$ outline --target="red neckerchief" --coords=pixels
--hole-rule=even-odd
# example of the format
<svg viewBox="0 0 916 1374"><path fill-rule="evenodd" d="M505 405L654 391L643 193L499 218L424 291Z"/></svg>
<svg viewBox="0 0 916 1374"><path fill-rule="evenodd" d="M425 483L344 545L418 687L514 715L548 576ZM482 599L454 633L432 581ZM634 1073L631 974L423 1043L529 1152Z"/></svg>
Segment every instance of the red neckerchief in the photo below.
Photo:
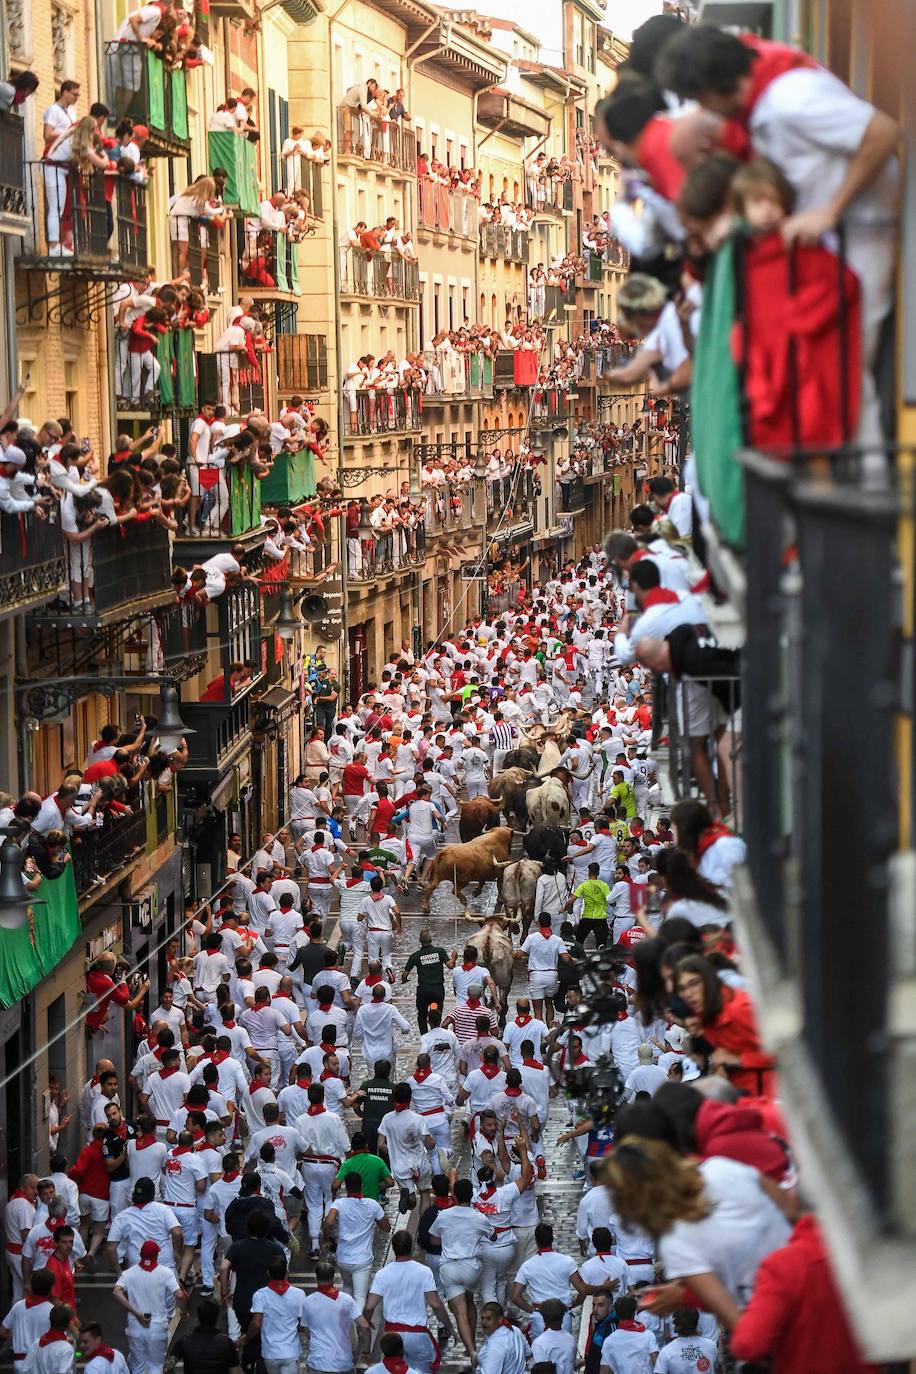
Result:
<svg viewBox="0 0 916 1374"><path fill-rule="evenodd" d="M319 1076L319 1082L324 1082L328 1079L333 1078L337 1078L339 1075L330 1070L324 1070Z"/></svg>
<svg viewBox="0 0 916 1374"><path fill-rule="evenodd" d="M534 1059L527 1059L527 1058L522 1061L524 1066L530 1067L535 1069L542 1070L544 1067L543 1063Z"/></svg>
<svg viewBox="0 0 916 1374"><path fill-rule="evenodd" d="M520 1087L516 1088L507 1086L504 1090L504 1095L511 1097L518 1097L522 1095L522 1088Z"/></svg>
<svg viewBox="0 0 916 1374"><path fill-rule="evenodd" d="M393 1103L395 1112L400 1112L411 1109L411 1102L405 1103Z"/></svg>
<svg viewBox="0 0 916 1374"><path fill-rule="evenodd" d="M186 1147L176 1146L171 1152L172 1156L175 1157L182 1155L186 1153L191 1153L191 1147Z"/></svg>
<svg viewBox="0 0 916 1374"><path fill-rule="evenodd" d="M366 975L365 982L367 987L373 987L382 982L382 975Z"/></svg>
<svg viewBox="0 0 916 1374"><path fill-rule="evenodd" d="M573 1065L577 1067L581 1065L589 1062L587 1057L584 1052L580 1052L579 1056L573 1061ZM626 1019L626 1015L624 1012L624 1019Z"/></svg>
<svg viewBox="0 0 916 1374"><path fill-rule="evenodd" d="M464 963L461 965L463 972L469 972L477 966L476 961L473 963Z"/></svg>
<svg viewBox="0 0 916 1374"><path fill-rule="evenodd" d="M681 599L676 591L657 586L645 593L640 610L643 612L654 605L665 604L678 604Z"/></svg>
<svg viewBox="0 0 916 1374"><path fill-rule="evenodd" d="M26 1308L30 1309L45 1303L50 1303L50 1299L36 1294L27 1293L24 1300Z"/></svg>
<svg viewBox="0 0 916 1374"><path fill-rule="evenodd" d="M311 1104L307 1110L307 1115L314 1117L325 1113L326 1109L323 1104Z"/></svg>
<svg viewBox="0 0 916 1374"><path fill-rule="evenodd" d="M440 1210L446 1210L456 1205L456 1201L453 1197L449 1196L444 1198L438 1197L434 1198L434 1206Z"/></svg>
<svg viewBox="0 0 916 1374"><path fill-rule="evenodd" d="M313 1080L311 1074L304 1075L300 1074L297 1074L296 1085L298 1087L306 1087L310 1086Z"/></svg>
<svg viewBox="0 0 916 1374"><path fill-rule="evenodd" d="M500 1073L501 1069L499 1064L481 1063L480 1070L487 1078L492 1079Z"/></svg>
<svg viewBox="0 0 916 1374"><path fill-rule="evenodd" d="M288 1290L291 1284L286 1280L269 1280L266 1286L282 1297Z"/></svg>
<svg viewBox="0 0 916 1374"><path fill-rule="evenodd" d="M431 1075L432 1071L431 1067L422 1069L418 1068L412 1076L417 1083L421 1083Z"/></svg>
<svg viewBox="0 0 916 1374"><path fill-rule="evenodd" d="M349 888L358 885L363 882L363 878L361 877L352 877L346 880L346 886Z"/></svg>
<svg viewBox="0 0 916 1374"><path fill-rule="evenodd" d="M217 1050L210 1057L211 1061L215 1066L223 1062L230 1057L229 1052Z"/></svg>
<svg viewBox="0 0 916 1374"><path fill-rule="evenodd" d="M407 1361L403 1357L393 1356L383 1357L382 1364L389 1374L408 1374L409 1367Z"/></svg>
<svg viewBox="0 0 916 1374"><path fill-rule="evenodd" d="M230 1183L236 1179L239 1175L240 1171L236 1169L232 1171L223 1171L222 1176L222 1180Z"/></svg>
<svg viewBox="0 0 916 1374"><path fill-rule="evenodd" d="M139 1259L139 1267L146 1272L153 1272L158 1265L158 1259Z"/></svg>
<svg viewBox="0 0 916 1374"><path fill-rule="evenodd" d="M518 1014L515 1019L515 1023L520 1027L522 1027L529 1023L534 1019L529 1015L522 1016Z"/></svg>
<svg viewBox="0 0 916 1374"><path fill-rule="evenodd" d="M819 64L807 54L789 46L745 35L741 35L740 41L757 55L750 71L750 86L743 112L730 118L743 125L747 123L755 106L770 85L781 76L799 68L817 68Z"/></svg>
<svg viewBox="0 0 916 1374"><path fill-rule="evenodd" d="M553 935L552 925L539 925L539 932L543 938L548 939Z"/></svg>
<svg viewBox="0 0 916 1374"><path fill-rule="evenodd" d="M323 1284L317 1286L316 1291L323 1294L330 1299L335 1300L339 1297L339 1290L332 1284Z"/></svg>
<svg viewBox="0 0 916 1374"><path fill-rule="evenodd" d="M645 1324L632 1320L626 1320L618 1322L618 1329L628 1330L626 1331L644 1332L646 1328Z"/></svg>
<svg viewBox="0 0 916 1374"><path fill-rule="evenodd" d="M221 948L209 948L205 951L208 956L211 956L221 954L222 951Z"/></svg>
<svg viewBox="0 0 916 1374"><path fill-rule="evenodd" d="M718 821L714 821L702 831L697 842L696 855L698 861L713 844L721 838L733 836L734 832Z"/></svg>
<svg viewBox="0 0 916 1374"><path fill-rule="evenodd" d="M223 1020L222 1024L224 1028L231 1029L236 1028L236 1024L235 1020Z"/></svg>
<svg viewBox="0 0 916 1374"><path fill-rule="evenodd" d="M537 1254L540 1255L547 1253L553 1253L552 1247L537 1248Z"/></svg>
<svg viewBox="0 0 916 1374"><path fill-rule="evenodd" d="M49 1216L49 1217L45 1219L44 1226L52 1234L59 1227L67 1223L57 1218L53 1218Z"/></svg>
<svg viewBox="0 0 916 1374"><path fill-rule="evenodd" d="M481 1002L480 999L468 999L466 1004L469 1009L475 1010L481 1006Z"/></svg>
<svg viewBox="0 0 916 1374"><path fill-rule="evenodd" d="M333 997L328 1001L320 1001L318 1004L319 1009L323 1014L327 1014L330 1010L333 1004Z"/></svg>
<svg viewBox="0 0 916 1374"><path fill-rule="evenodd" d="M56 1341L67 1341L67 1333L62 1331L50 1330L42 1335L39 1340L39 1346L46 1347Z"/></svg>
<svg viewBox="0 0 916 1374"><path fill-rule="evenodd" d="M100 1345L93 1353L92 1358L102 1358L106 1360L110 1363L113 1362L115 1352L110 1346Z"/></svg>
<svg viewBox="0 0 916 1374"><path fill-rule="evenodd" d="M19 1198L25 1198L31 1202L24 1190L20 1188L14 1191L10 1196L9 1201Z"/></svg>
<svg viewBox="0 0 916 1374"><path fill-rule="evenodd" d="M179 1071L177 1067L162 1069L158 1071L161 1079L164 1080L168 1078Z"/></svg>

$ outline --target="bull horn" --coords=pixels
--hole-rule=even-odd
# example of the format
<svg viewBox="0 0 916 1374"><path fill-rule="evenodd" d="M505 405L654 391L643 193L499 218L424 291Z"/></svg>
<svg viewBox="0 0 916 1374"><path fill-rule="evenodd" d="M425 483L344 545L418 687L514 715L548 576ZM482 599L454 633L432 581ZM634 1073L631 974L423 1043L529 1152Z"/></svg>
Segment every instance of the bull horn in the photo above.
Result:
<svg viewBox="0 0 916 1374"><path fill-rule="evenodd" d="M500 869L505 868L517 861L512 859L505 861L498 861L494 858L492 861L494 866Z"/></svg>

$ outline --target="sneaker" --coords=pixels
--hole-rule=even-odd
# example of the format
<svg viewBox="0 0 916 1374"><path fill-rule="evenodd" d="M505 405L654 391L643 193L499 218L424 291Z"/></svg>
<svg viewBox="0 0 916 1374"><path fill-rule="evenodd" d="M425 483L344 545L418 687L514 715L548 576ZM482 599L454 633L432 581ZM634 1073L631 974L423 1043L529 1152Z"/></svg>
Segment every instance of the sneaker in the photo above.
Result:
<svg viewBox="0 0 916 1374"><path fill-rule="evenodd" d="M415 1194L405 1188L400 1188L398 1212L406 1214L415 1209L417 1201Z"/></svg>
<svg viewBox="0 0 916 1374"><path fill-rule="evenodd" d="M578 1169L573 1173L572 1177L573 1181L580 1181L584 1180L585 1176L585 1171L582 1169Z"/></svg>

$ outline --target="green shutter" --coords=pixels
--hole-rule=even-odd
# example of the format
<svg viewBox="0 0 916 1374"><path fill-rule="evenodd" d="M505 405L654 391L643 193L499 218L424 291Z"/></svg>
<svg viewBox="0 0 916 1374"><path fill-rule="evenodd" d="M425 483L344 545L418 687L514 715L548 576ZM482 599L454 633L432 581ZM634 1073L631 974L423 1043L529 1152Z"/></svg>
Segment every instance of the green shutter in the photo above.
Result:
<svg viewBox="0 0 916 1374"><path fill-rule="evenodd" d="M165 95L165 74L162 60L149 49L146 54L148 71L149 95L149 122L151 128L162 130L166 129Z"/></svg>
<svg viewBox="0 0 916 1374"><path fill-rule="evenodd" d="M743 471L734 457L742 444L739 376L731 351L731 337L735 316L735 242L732 238L719 250L704 285L700 331L695 350L691 410L691 422L700 488L710 506L713 519L725 541L738 548L743 547L745 519Z"/></svg>
<svg viewBox="0 0 916 1374"><path fill-rule="evenodd" d="M15 931L0 930L0 1006L7 1008L18 1002L58 965L79 937L81 928L72 865L68 865L58 879L44 879L34 896L47 904L30 906L31 918L23 928Z"/></svg>
<svg viewBox="0 0 916 1374"><path fill-rule="evenodd" d="M182 329L175 333L175 349L177 381L177 403L180 408L194 408L196 404L196 390L194 336L193 329Z"/></svg>
<svg viewBox="0 0 916 1374"><path fill-rule="evenodd" d="M175 400L175 393L173 372L174 344L175 334L170 328L166 333L158 336L155 350L157 359L161 368L159 383L160 402L163 408L168 408L174 406Z"/></svg>
<svg viewBox="0 0 916 1374"><path fill-rule="evenodd" d="M185 139L189 138L188 122L186 75L181 70L172 72L171 77L172 133L176 138Z"/></svg>

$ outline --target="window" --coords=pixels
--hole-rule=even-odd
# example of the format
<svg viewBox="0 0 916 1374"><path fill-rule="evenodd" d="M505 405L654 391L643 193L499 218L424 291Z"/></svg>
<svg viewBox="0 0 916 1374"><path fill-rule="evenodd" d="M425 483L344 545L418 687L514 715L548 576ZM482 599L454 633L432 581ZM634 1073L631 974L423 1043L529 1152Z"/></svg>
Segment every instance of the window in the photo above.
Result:
<svg viewBox="0 0 916 1374"><path fill-rule="evenodd" d="M64 365L64 396L65 414L70 420L77 433L82 432L79 375L79 364L74 360L65 360Z"/></svg>
<svg viewBox="0 0 916 1374"><path fill-rule="evenodd" d="M440 328L441 312L440 289L439 283L434 283L433 290L433 332L438 333Z"/></svg>

